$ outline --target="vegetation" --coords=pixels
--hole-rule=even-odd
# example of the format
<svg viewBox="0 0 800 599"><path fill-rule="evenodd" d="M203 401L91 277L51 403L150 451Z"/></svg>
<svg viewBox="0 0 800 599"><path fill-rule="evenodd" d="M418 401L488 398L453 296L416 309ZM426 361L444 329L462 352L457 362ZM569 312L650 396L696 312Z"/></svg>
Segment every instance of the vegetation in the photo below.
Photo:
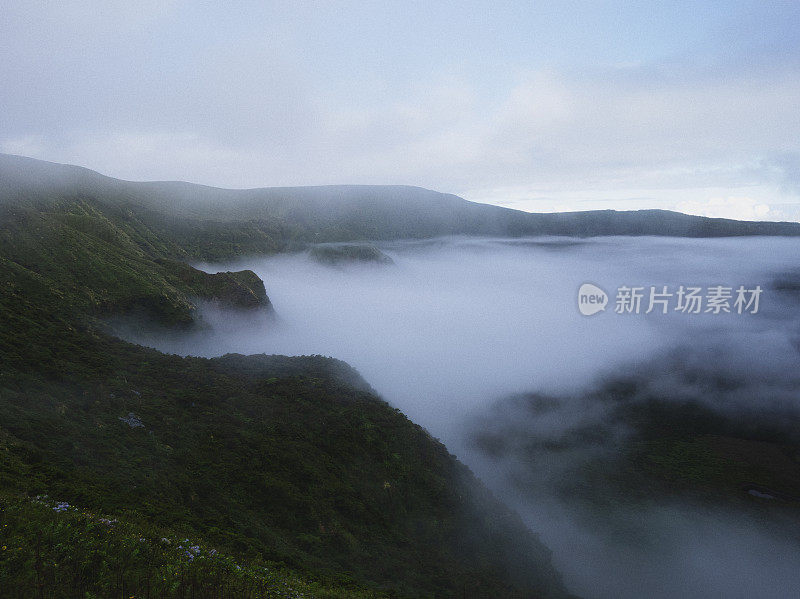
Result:
<svg viewBox="0 0 800 599"><path fill-rule="evenodd" d="M378 599L389 595L352 586L333 587L305 578L291 571L273 564L254 562L242 564L229 555L144 522L135 523L101 515L43 497L30 500L11 497L0 503L0 526L3 536L0 552L0 594L9 599L44 597L58 599L123 597L136 598L182 599L187 597L298 599Z"/></svg>
<svg viewBox="0 0 800 599"><path fill-rule="evenodd" d="M218 248L191 241L188 228L134 202L121 188L93 196L82 176L76 185L40 179L28 186L0 185L0 479L2 510L0 585L2 596L103 597L121 593L158 597L280 597L287 583L304 596L495 597L564 596L548 553L515 514L500 504L441 444L386 403L347 365L324 357L226 356L217 359L181 358L130 344L107 334L106 320L117 315L137 315L167 326L197 326L198 301L212 301L269 315L271 308L262 282L251 272L207 275L184 262L241 249L229 235ZM188 564L160 538L189 540L202 549ZM80 508L72 511L35 498L43 496Z"/></svg>
<svg viewBox="0 0 800 599"><path fill-rule="evenodd" d="M634 505L680 497L716 506L732 505L762 511L761 516L783 517L800 527L800 439L797 410L783 409L733 410L713 409L713 398L671 398L671 387L652 384L652 377L635 374L611 379L588 397L590 403L604 410L603 417L589 424L579 423L562 431L556 438L542 441L526 434L535 426L521 426L517 421L475 430L474 443L489 456L499 457L515 454L520 464L537 464L563 451L573 456L569 472L556 483L563 499L594 510L628 510ZM668 364L674 379L685 376L696 384L702 380L707 395L711 397L739 384L710 367L686 370L686 365L679 361ZM559 408L562 398L532 395L509 398L509 413L525 414L534 419ZM523 474L520 478L527 485L540 483Z"/></svg>
<svg viewBox="0 0 800 599"><path fill-rule="evenodd" d="M754 235L800 235L800 223L747 222L692 216L663 210L617 211L610 210L546 214L535 214L470 202L453 195L408 186L337 186L227 190L183 183L135 183L117 180L77 167L52 164L16 156L0 155L0 205L30 206L39 212L56 202L81 200L90 204L118 226L123 223L135 228L136 242L155 244L153 248L176 259L221 260L244 255L303 249L318 243L425 238L448 235L520 236L549 235L580 237L611 235L654 235L688 237L712 237Z"/></svg>

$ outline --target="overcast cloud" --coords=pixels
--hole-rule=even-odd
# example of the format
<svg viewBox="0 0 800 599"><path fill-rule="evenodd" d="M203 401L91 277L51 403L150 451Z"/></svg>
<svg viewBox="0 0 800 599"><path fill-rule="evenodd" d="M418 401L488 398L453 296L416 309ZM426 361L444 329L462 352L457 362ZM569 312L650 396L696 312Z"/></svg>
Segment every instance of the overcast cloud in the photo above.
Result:
<svg viewBox="0 0 800 599"><path fill-rule="evenodd" d="M538 211L603 208L661 207L714 216L800 220L800 33L800 5L792 2L666 2L641 8L626 2L528 2L482 3L280 2L203 3L147 1L137 3L68 1L56 3L27 1L4 2L0 30L0 151L77 164L127 179L178 179L229 187L339 183L406 183L459 194L471 199Z"/></svg>

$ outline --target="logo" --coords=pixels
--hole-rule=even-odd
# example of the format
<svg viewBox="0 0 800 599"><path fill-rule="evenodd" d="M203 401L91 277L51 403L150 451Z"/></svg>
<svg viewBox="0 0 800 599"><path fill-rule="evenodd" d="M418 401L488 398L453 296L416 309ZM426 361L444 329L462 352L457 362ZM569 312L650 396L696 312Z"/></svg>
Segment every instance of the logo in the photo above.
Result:
<svg viewBox="0 0 800 599"><path fill-rule="evenodd" d="M583 283L578 290L578 307L580 312L585 316L590 316L604 310L608 302L608 295L600 288L590 283Z"/></svg>
<svg viewBox="0 0 800 599"><path fill-rule="evenodd" d="M694 315L703 314L737 314L758 314L763 290L759 284L753 287L716 285L706 287L696 286L674 285L648 286L635 286L621 285L617 290L613 312L620 315L635 314L664 314L677 313ZM578 308L582 315L590 316L605 310L610 298L602 288L590 283L583 283L578 290Z"/></svg>

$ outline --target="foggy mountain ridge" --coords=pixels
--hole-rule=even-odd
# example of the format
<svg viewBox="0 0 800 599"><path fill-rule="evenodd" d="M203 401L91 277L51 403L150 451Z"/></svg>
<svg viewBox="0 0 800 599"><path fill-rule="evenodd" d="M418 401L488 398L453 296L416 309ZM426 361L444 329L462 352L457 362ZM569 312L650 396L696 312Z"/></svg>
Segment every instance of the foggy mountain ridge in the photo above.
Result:
<svg viewBox="0 0 800 599"><path fill-rule="evenodd" d="M81 519L83 513L31 508L31 498L45 496L113 518L136 547L166 547L160 540L179 530L183 538L199 539L243 564L237 574L214 571L214 585L237 597L264 560L317 579L323 585L348 587L327 597L495 597L570 597L538 537L435 438L378 395L356 369L316 351L292 358L269 352L231 352L211 360L170 355L123 340L110 331L118 317L136 332L139 321L154 322L162 340L213 331L200 323L202 312L220 313L223 321L260 333L282 326L282 316L273 317L269 278L239 267L210 274L188 265L189 258L203 251L230 255L274 241L290 231L264 226L257 231L234 219L227 228L176 217L173 223L147 207L123 184L83 170L64 167L75 176L67 183L57 174L31 184L28 168L4 170L0 208L0 496L3 544L13 537L16 559L30 561L37 531L58 527L58 537L43 543L46 589L54 588L62 572L78 572L97 551L90 543L103 542L102 554L119 563L140 559L126 546L109 544L107 535L82 534L94 524ZM95 596L116 596L120 585L132 589L170 581L150 562L142 564L143 578L130 570L113 579L99 575ZM34 593L31 578L7 577L6 552L0 558L0 597L27 597ZM289 575L271 571L269 584L298 595ZM187 565L179 553L169 552L160 563ZM57 596L84 596L84 588ZM347 271L319 265L332 274Z"/></svg>
<svg viewBox="0 0 800 599"><path fill-rule="evenodd" d="M546 589L553 596L639 597L644 587L655 597L720 596L792 597L783 590L797 584L800 518L790 500L800 494L796 429L797 367L796 240L789 236L721 235L727 225L738 231L798 228L795 223L742 223L659 211L527 214L416 188L355 186L226 191L183 183L129 183L82 169L5 156L0 159L0 271L9 292L0 296L6 353L0 366L45 376L70 377L100 397L111 421L131 412L151 423L174 411L176 431L190 431L199 424L236 449L249 434L268 450L288 453L246 469L249 473L274 465L273 481L241 477L241 486L199 485L221 513L285 509L280 529L265 521L253 538L244 526L237 534L260 543L275 534L302 565L316 558L363 566L361 581L379 571L353 554L328 549L330 519L315 521L314 509L342 519L365 540L385 534L381 505L406 492L419 501L414 522L428 522L432 545L411 543L413 552L429 549L434 561L391 544L408 533L401 529L374 554L431 564L472 531L471 547L487 547L496 559L474 584ZM574 309L575 291L589 279L610 290L623 284L759 284L766 290L759 315L616 315L611 310L587 320ZM95 405L57 378L50 393L65 405L69 427L58 426L54 446L74 446L74 456L128 442L109 429L94 430ZM208 326L161 331L100 331L92 319L131 310L147 311L166 327L201 319ZM324 506L325 488L311 498L312 512L299 507L309 468L318 482L333 474L353 476L345 512ZM45 422L55 417L51 398L6 391L8 409ZM260 310L232 312L219 302L191 302L201 298L252 298L274 305L279 320L268 321ZM454 535L442 536L434 515L464 488L473 499L450 521ZM290 252L312 244L331 260L348 253L394 262L391 269L353 261L335 269L311 252ZM167 480L197 485L194 471L157 452ZM12 425L13 443L29 443L49 457L55 453L30 428ZM199 442L208 455L238 457L190 433L174 444L186 449ZM440 580L437 572L426 572L420 588L452 588L460 575ZM525 234L523 225L548 222L561 228L551 238ZM20 462L12 482L40 493L48 487L23 476L28 463ZM176 493L168 505L197 513L191 492ZM506 504L510 507L509 528L492 538ZM357 502L376 507L376 519L362 522ZM337 242L366 238L375 241L373 250ZM453 566L470 572L471 555L459 555ZM155 514L166 500L154 493L146 501ZM753 555L786 554L748 567ZM359 461L370 446L381 448L376 460ZM459 485L462 463L477 475ZM78 483L63 492L68 501L83 492ZM153 449L143 445L135 457L150 460ZM364 423L359 414L375 405L375 417ZM683 236L667 234L674 222L682 223ZM352 402L363 394L384 403ZM592 240L582 233L591 229L606 232ZM498 497L484 505L482 493Z"/></svg>
<svg viewBox="0 0 800 599"><path fill-rule="evenodd" d="M2 9L0 83L0 599L800 599L800 28L800 1L637 2L588 0L482 3L312 2L182 2L7 2Z"/></svg>
<svg viewBox="0 0 800 599"><path fill-rule="evenodd" d="M247 189L224 189L182 182L132 182L111 178L81 167L58 164L0 153L0 208L52 201L70 197L133 210L153 223L180 230L213 226L213 233L227 240L237 238L238 252L260 253L286 249L297 243L364 240L382 241L455 235L513 237L546 235L576 237L615 236L719 237L757 235L800 236L800 222L757 222L695 216L663 210L614 211L610 210L558 213L529 213L498 206L475 203L453 195L410 186L341 185ZM242 243L242 231L232 231L234 225L246 225L252 231Z"/></svg>

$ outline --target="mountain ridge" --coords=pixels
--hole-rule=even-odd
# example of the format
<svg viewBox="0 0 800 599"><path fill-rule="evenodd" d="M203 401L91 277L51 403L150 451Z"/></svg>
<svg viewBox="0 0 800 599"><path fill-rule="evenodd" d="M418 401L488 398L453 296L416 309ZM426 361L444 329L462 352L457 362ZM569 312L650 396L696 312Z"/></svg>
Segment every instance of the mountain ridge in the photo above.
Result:
<svg viewBox="0 0 800 599"><path fill-rule="evenodd" d="M135 210L151 212L151 220L161 219L178 229L187 220L206 228L213 222L221 237L229 240L238 237L230 225L237 223L250 228L253 238L243 250L252 253L268 253L292 248L296 244L336 241L376 241L458 235L522 237L545 235L579 237L622 235L631 236L716 237L759 235L800 236L800 223L782 221L745 221L689 215L662 209L622 211L612 210L542 213L528 213L504 207L473 202L455 195L407 185L336 185L227 189L179 181L135 182L111 178L82 167L52 163L11 155L0 155L0 206L44 190L61 194L78 193Z"/></svg>
<svg viewBox="0 0 800 599"><path fill-rule="evenodd" d="M8 159L0 162L0 246L0 541L11 550L0 552L0 595L9 597L150 596L151 582L164 588L161 597L183 598L194 592L196 572L217 586L197 596L231 596L212 561L198 573L201 562L169 559L164 567L141 559L133 569L130 553L147 546L131 534L112 550L104 533L91 543L73 543L94 525L86 520L20 516L43 494L87 513L112 514L135 529L147 524L155 541L167 531L214 546L251 572L266 563L274 572L287 568L326 586L354 589L348 596L377 598L480 597L568 597L546 548L531 531L437 440L379 397L353 368L332 358L230 355L209 359L169 355L121 340L109 331L108 320L119 316L154 321L165 330L202 325L198 303L210 301L266 319L273 310L263 281L252 271L207 274L186 263L199 255L235 255L244 249L281 250L299 230L288 225L172 218L142 203L141 191L80 171L66 185L59 176L36 182L25 169L12 174ZM332 598L346 595L315 591L305 597ZM250 597L277 596L254 590ZM70 541L67 560L61 539ZM58 556L42 566L42 556ZM279 596L298 596L290 589Z"/></svg>

